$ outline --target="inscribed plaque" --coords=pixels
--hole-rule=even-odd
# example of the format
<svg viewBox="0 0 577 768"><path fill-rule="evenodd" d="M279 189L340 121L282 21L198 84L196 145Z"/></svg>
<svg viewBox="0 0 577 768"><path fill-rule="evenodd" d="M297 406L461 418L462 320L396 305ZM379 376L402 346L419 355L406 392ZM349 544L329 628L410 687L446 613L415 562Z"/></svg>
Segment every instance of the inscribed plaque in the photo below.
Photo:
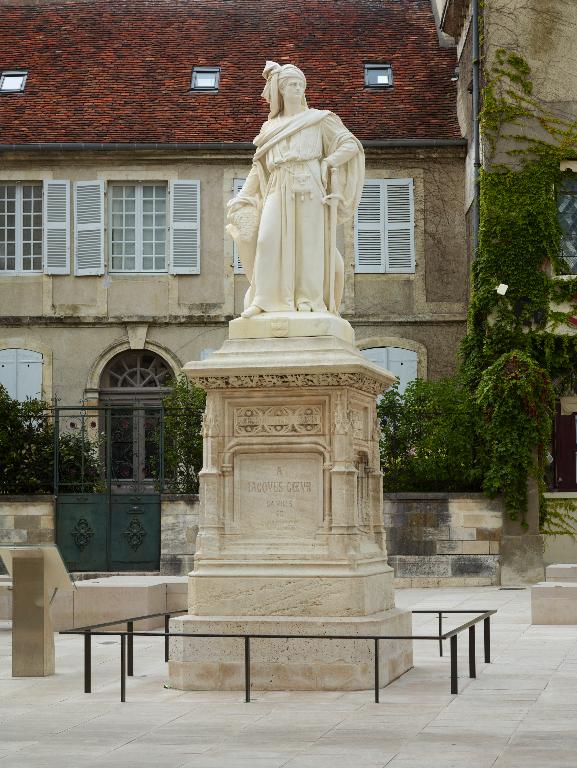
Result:
<svg viewBox="0 0 577 768"><path fill-rule="evenodd" d="M234 489L235 519L242 532L253 535L273 537L293 535L300 536L313 534L322 522L322 457L313 453L273 453L268 455L256 454L240 454L236 456L234 467Z"/></svg>

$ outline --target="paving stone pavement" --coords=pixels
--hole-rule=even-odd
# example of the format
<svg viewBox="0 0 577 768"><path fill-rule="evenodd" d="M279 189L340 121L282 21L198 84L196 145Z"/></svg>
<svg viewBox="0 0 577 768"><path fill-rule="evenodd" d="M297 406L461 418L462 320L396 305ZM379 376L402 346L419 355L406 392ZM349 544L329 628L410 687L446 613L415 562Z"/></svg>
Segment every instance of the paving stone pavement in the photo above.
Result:
<svg viewBox="0 0 577 768"><path fill-rule="evenodd" d="M83 694L83 638L56 636L57 674L49 678L12 679L10 672L10 624L0 622L0 768L145 768L160 766L175 768L439 768L528 768L577 768L577 626L530 626L530 591L479 587L475 588L397 590L397 605L406 608L498 608L492 623L493 664L482 663L482 643L478 640L477 679L468 679L466 634L459 643L459 696L449 694L449 655L439 658L437 642L415 642L415 668L381 691L381 704L374 704L372 691L343 693L285 692L253 693L253 702L246 704L240 692L183 692L164 688L167 678L162 639L146 638L135 640L135 678L128 678L127 703L119 702L119 640L96 637L93 644L93 694ZM436 631L435 618L414 616L414 631Z"/></svg>

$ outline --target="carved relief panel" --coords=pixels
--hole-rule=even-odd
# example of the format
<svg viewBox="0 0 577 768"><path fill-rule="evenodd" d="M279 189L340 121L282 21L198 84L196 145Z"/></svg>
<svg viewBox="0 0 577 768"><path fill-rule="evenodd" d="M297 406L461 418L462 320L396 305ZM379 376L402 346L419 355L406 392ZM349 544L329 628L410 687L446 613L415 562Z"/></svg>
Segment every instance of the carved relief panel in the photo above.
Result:
<svg viewBox="0 0 577 768"><path fill-rule="evenodd" d="M307 435L322 434L322 407L317 405L308 406L278 406L264 407L260 406L236 407L233 411L233 431L235 436L298 435Z"/></svg>

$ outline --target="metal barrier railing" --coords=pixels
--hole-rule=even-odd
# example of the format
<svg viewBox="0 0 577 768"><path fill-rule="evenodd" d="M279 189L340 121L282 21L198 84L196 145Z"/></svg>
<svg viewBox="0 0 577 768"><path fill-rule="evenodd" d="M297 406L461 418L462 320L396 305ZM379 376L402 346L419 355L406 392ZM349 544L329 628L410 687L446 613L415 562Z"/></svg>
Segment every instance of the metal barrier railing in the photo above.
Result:
<svg viewBox="0 0 577 768"><path fill-rule="evenodd" d="M232 638L244 640L245 701L250 703L250 641L262 639L296 639L373 641L374 645L374 689L375 703L379 703L380 697L379 662L379 642L390 640L435 640L439 642L440 656L443 656L443 640L450 640L450 668L451 694L458 694L458 635L468 629L469 641L469 678L476 678L476 645L475 628L478 623L483 622L484 656L485 663L491 663L491 641L490 618L497 610L452 609L448 610L412 610L412 614L438 614L439 633L435 635L307 635L285 634L281 635L246 633L199 633L169 632L169 618L187 611L161 612L60 631L60 634L78 634L84 636L84 693L92 693L92 636L119 635L121 643L121 702L126 702L126 677L134 675L133 637L164 637L165 662L169 661L169 637L210 638ZM164 616L164 632L143 631L134 632L134 622ZM475 614L474 619L443 633L443 614ZM94 631L106 627L126 623L126 631Z"/></svg>

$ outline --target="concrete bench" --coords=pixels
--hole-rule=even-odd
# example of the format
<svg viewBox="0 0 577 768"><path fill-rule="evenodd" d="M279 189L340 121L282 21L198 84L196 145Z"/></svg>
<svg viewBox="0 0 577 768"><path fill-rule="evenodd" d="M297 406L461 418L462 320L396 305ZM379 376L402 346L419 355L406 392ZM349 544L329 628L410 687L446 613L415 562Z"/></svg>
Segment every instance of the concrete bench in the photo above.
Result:
<svg viewBox="0 0 577 768"><path fill-rule="evenodd" d="M182 610L187 610L187 598L188 576L133 576L129 574L125 576L115 576L76 581L76 589L70 592L58 592L53 602L52 611L53 626L56 631L114 620L134 616ZM11 582L3 582L0 586L0 620L10 620L12 616ZM158 628L165 622L161 616L157 618L138 622L135 626L135 631ZM117 625L119 630L125 628Z"/></svg>

